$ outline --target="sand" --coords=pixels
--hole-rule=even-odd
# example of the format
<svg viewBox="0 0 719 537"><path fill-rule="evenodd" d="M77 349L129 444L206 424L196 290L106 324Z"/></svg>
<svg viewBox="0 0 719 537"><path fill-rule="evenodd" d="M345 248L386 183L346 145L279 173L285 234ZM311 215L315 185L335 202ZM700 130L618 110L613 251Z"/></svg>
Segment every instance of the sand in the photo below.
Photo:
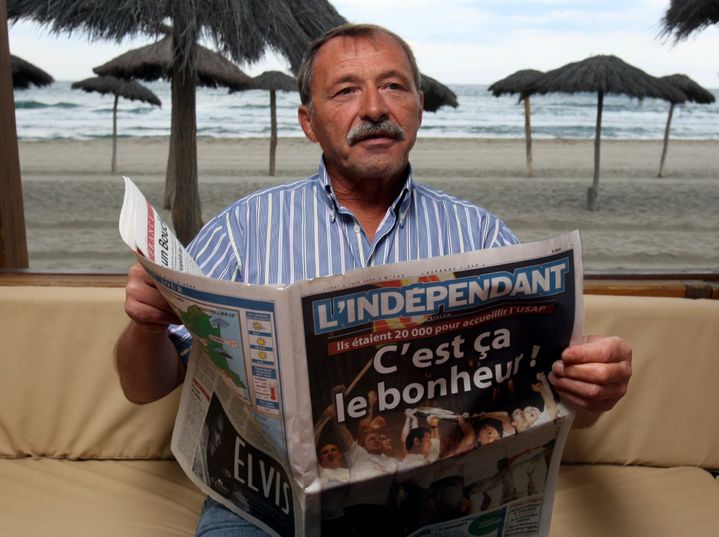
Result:
<svg viewBox="0 0 719 537"><path fill-rule="evenodd" d="M524 140L444 139L419 139L411 158L416 179L485 207L500 215L524 241L541 239L577 228L582 232L586 272L653 271L719 271L719 141L671 141L663 178L656 178L661 150L661 141L603 141L598 211L586 211L586 192L592 181L593 141L534 140L534 177L526 178ZM117 222L123 197L122 174L133 178L156 208L161 206L168 142L165 138L119 139L117 175L109 173L111 140L19 142L28 244L31 270L125 272L133 258L118 235ZM279 140L276 177L267 176L269 142L264 139L200 139L198 143L199 174L203 216L206 220L236 198L268 185L307 176L316 170L320 154L318 147L300 138Z"/></svg>

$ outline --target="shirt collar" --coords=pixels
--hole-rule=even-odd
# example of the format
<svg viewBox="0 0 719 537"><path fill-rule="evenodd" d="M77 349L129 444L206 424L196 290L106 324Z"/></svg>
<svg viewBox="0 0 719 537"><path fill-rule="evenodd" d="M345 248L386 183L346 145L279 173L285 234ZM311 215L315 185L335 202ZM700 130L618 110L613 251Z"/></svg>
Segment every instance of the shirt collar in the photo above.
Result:
<svg viewBox="0 0 719 537"><path fill-rule="evenodd" d="M411 164L410 164L405 182L399 194L390 207L390 210L396 214L399 220L400 226L403 226L407 214L410 208L414 186ZM331 220L333 223L341 207L337 199L332 186L331 179L326 169L323 156L320 161L318 172L318 180L324 194L323 198L328 205Z"/></svg>

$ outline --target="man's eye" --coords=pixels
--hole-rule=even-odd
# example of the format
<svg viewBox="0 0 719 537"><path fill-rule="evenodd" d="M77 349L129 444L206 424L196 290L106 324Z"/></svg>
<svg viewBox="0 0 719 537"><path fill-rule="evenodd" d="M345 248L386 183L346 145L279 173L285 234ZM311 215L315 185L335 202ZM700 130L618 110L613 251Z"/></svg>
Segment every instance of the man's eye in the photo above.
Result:
<svg viewBox="0 0 719 537"><path fill-rule="evenodd" d="M386 85L387 88L391 90L402 90L403 88L402 84L395 82L391 82Z"/></svg>
<svg viewBox="0 0 719 537"><path fill-rule="evenodd" d="M353 87L344 87L337 91L336 95L339 96L346 96L351 95L353 91Z"/></svg>

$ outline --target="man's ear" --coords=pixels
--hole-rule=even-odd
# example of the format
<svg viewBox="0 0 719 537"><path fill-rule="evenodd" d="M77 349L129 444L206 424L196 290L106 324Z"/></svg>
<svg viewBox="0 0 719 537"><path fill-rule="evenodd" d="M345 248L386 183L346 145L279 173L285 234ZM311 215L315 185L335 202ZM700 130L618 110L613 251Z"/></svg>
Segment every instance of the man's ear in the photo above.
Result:
<svg viewBox="0 0 719 537"><path fill-rule="evenodd" d="M317 138L314 133L311 123L311 113L309 105L303 105L298 106L298 119L301 127L305 134L308 139L314 143L318 142Z"/></svg>

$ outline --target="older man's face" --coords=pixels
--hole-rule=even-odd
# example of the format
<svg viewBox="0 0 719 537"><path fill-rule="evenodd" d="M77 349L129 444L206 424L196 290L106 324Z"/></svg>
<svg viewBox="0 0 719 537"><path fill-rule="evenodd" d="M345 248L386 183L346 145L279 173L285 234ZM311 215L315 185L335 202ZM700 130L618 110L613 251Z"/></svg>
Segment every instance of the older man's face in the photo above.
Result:
<svg viewBox="0 0 719 537"><path fill-rule="evenodd" d="M410 64L401 46L387 36L380 35L373 37L336 37L324 44L315 58L312 72L311 107L301 106L299 113L300 122L309 139L321 145L330 175L335 179L355 183L372 179L385 180L395 179L406 170L409 152L415 142L422 115L422 98L415 85Z"/></svg>

